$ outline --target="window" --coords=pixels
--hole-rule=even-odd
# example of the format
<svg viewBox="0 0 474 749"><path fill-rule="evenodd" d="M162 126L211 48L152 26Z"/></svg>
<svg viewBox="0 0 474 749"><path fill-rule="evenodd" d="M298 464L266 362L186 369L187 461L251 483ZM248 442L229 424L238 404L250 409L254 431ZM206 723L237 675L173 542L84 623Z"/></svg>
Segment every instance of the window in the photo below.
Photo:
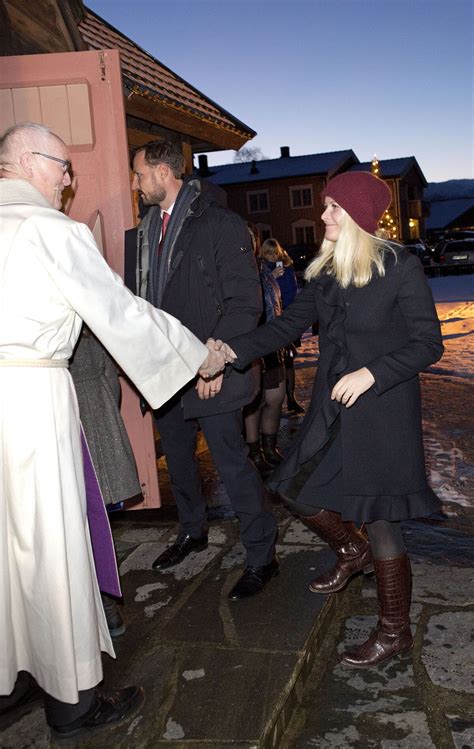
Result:
<svg viewBox="0 0 474 749"><path fill-rule="evenodd" d="M315 239L316 235L315 228L315 222L307 220L299 220L301 221L294 222L292 226L293 234L293 240L295 244L301 244L310 245L315 244Z"/></svg>
<svg viewBox="0 0 474 749"><path fill-rule="evenodd" d="M291 207L295 208L312 207L313 203L312 187L310 184L305 186L298 186L290 188Z"/></svg>
<svg viewBox="0 0 474 749"><path fill-rule="evenodd" d="M269 200L268 191L254 191L252 192L248 192L247 195L248 209L250 213L264 212L269 210Z"/></svg>
<svg viewBox="0 0 474 749"><path fill-rule="evenodd" d="M271 237L272 237L272 235L271 226L267 224L261 223L257 223L256 225L258 229L260 238L262 242Z"/></svg>
<svg viewBox="0 0 474 749"><path fill-rule="evenodd" d="M296 244L314 244L315 237L314 236L314 227L296 227L295 232Z"/></svg>

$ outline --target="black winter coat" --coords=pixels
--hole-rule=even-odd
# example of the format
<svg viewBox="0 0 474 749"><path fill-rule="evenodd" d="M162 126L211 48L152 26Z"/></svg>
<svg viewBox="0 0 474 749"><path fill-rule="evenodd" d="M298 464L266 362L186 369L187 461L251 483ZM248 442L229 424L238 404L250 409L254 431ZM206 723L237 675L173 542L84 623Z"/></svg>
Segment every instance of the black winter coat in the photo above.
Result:
<svg viewBox="0 0 474 749"><path fill-rule="evenodd" d="M320 358L310 406L302 426L285 460L270 477L269 485L283 494L306 461L315 455L327 441L330 427L340 413L343 465L344 502L343 519L381 519L396 520L428 514L438 507L438 501L427 483L422 438L420 391L418 373L441 357L443 350L440 328L431 292L418 259L401 249L397 260L390 254L385 260L386 276L373 278L364 288L351 287L343 291L332 276L322 276L310 282L279 318L249 334L228 341L239 358L234 366L243 366L253 359L292 341L315 322L319 322ZM366 366L375 377L375 384L349 409L330 399L331 389L343 375Z"/></svg>
<svg viewBox="0 0 474 749"><path fill-rule="evenodd" d="M225 339L253 330L256 326L262 311L260 279L253 253L249 232L244 221L236 214L218 204L203 184L196 180L199 190L175 242L161 308L178 319L204 343L209 337ZM259 370L250 364L244 371L237 371L228 366L220 393L210 400L199 400L193 381L181 391L185 418L195 418L236 410L253 400L259 388ZM125 283L134 293L136 285L135 270L137 253L137 229L126 233L125 256ZM160 210L155 208L158 223Z"/></svg>

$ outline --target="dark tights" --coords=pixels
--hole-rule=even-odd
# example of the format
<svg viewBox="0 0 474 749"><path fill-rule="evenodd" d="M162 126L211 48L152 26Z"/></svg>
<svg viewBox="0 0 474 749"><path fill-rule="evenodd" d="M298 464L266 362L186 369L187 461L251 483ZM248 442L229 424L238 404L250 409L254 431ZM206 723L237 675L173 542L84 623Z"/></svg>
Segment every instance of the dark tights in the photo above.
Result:
<svg viewBox="0 0 474 749"><path fill-rule="evenodd" d="M394 521L378 520L369 523L365 523L374 558L379 559L388 559L403 555L406 551L400 521ZM317 515L322 509L312 506L291 500L285 498L285 502L290 509L297 514L303 517L308 517Z"/></svg>
<svg viewBox="0 0 474 749"><path fill-rule="evenodd" d="M400 521L394 521L378 520L370 523L366 523L366 528L372 550L373 555L375 559L389 559L403 555L406 551Z"/></svg>
<svg viewBox="0 0 474 749"><path fill-rule="evenodd" d="M250 443L255 442L259 439L261 433L267 435L277 435L279 428L281 415L282 405L285 395L285 384L283 380L276 388L263 390L263 398L260 394L256 401L244 409L245 429L246 442Z"/></svg>

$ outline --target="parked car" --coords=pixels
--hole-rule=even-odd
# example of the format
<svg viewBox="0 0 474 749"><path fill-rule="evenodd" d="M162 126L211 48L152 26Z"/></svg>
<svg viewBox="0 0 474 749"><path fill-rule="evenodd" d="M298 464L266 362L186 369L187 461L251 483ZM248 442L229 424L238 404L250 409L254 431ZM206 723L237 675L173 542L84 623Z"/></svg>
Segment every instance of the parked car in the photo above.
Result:
<svg viewBox="0 0 474 749"><path fill-rule="evenodd" d="M473 238L460 239L443 241L436 246L435 257L437 262L442 265L474 265L474 236Z"/></svg>
<svg viewBox="0 0 474 749"><path fill-rule="evenodd" d="M424 266L429 266L431 262L431 255L429 250L421 239L413 239L415 240L410 240L405 243L405 246L408 251L418 257Z"/></svg>

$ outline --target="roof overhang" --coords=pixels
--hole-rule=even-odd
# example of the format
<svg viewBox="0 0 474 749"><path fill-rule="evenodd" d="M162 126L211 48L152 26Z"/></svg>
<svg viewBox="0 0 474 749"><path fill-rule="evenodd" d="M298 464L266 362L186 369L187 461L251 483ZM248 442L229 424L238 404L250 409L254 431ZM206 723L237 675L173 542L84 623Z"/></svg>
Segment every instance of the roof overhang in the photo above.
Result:
<svg viewBox="0 0 474 749"><path fill-rule="evenodd" d="M198 152L204 150L215 150L240 149L253 135L240 132L229 125L215 121L188 107L164 98L161 94L128 80L124 76L124 88L126 113L138 118L189 136L193 139L193 152Z"/></svg>

